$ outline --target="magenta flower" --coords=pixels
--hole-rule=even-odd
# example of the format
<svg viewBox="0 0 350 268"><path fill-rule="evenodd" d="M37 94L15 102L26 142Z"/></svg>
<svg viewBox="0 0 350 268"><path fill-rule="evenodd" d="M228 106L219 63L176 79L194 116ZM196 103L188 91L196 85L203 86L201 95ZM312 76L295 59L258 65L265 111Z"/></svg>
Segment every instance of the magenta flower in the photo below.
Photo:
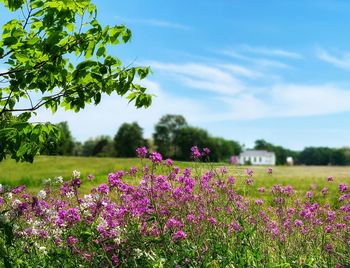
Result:
<svg viewBox="0 0 350 268"><path fill-rule="evenodd" d="M168 158L168 159L165 160L165 165L171 167L169 166L173 166L173 160Z"/></svg>
<svg viewBox="0 0 350 268"><path fill-rule="evenodd" d="M161 163L162 161L162 156L161 154L157 152L152 152L154 153L151 153L150 157L149 157L152 162L152 163L157 164Z"/></svg>
<svg viewBox="0 0 350 268"><path fill-rule="evenodd" d="M77 238L73 237L74 236L70 236L67 238L67 242L68 246L73 246L74 245L78 242Z"/></svg>
<svg viewBox="0 0 350 268"><path fill-rule="evenodd" d="M208 156L210 153L211 152L209 148L203 148L203 151L202 156Z"/></svg>
<svg viewBox="0 0 350 268"><path fill-rule="evenodd" d="M253 170L249 168L248 167L245 171L248 176L252 176L253 174Z"/></svg>
<svg viewBox="0 0 350 268"><path fill-rule="evenodd" d="M265 187L261 187L257 189L259 190L258 191L262 193L266 192L265 191Z"/></svg>
<svg viewBox="0 0 350 268"><path fill-rule="evenodd" d="M313 193L311 191L307 191L309 192L306 192L306 197L310 199L311 197L312 199Z"/></svg>
<svg viewBox="0 0 350 268"><path fill-rule="evenodd" d="M263 204L263 200L259 199L258 198L255 202L256 205L262 205Z"/></svg>
<svg viewBox="0 0 350 268"><path fill-rule="evenodd" d="M348 186L346 184L342 183L343 184L339 184L339 191L344 193L345 192L348 190Z"/></svg>
<svg viewBox="0 0 350 268"><path fill-rule="evenodd" d="M193 146L191 149L191 155L194 160L195 158L195 160L200 158L201 156L201 154L198 147L197 146Z"/></svg>
<svg viewBox="0 0 350 268"><path fill-rule="evenodd" d="M216 225L217 223L217 219L213 217L210 217L206 220L209 220L207 221L213 225Z"/></svg>
<svg viewBox="0 0 350 268"><path fill-rule="evenodd" d="M321 191L321 192L324 196L328 194L328 188L324 187Z"/></svg>
<svg viewBox="0 0 350 268"><path fill-rule="evenodd" d="M303 222L301 220L297 219L294 221L294 225L298 227L299 227L303 226Z"/></svg>
<svg viewBox="0 0 350 268"><path fill-rule="evenodd" d="M109 187L105 184L101 184L97 187L99 188L97 189L99 193L104 194L108 194L109 192Z"/></svg>
<svg viewBox="0 0 350 268"><path fill-rule="evenodd" d="M173 241L177 241L185 239L187 236L185 232L181 230L180 230L176 232L175 232L172 237Z"/></svg>
<svg viewBox="0 0 350 268"><path fill-rule="evenodd" d="M328 183L329 182L333 181L333 176L328 176L327 179Z"/></svg>
<svg viewBox="0 0 350 268"><path fill-rule="evenodd" d="M138 158L145 158L147 155L148 151L146 147L140 147L136 149L136 153Z"/></svg>
<svg viewBox="0 0 350 268"><path fill-rule="evenodd" d="M24 191L26 187L25 185L20 185L22 186L19 186L11 190L13 191L10 191L14 194L18 194Z"/></svg>

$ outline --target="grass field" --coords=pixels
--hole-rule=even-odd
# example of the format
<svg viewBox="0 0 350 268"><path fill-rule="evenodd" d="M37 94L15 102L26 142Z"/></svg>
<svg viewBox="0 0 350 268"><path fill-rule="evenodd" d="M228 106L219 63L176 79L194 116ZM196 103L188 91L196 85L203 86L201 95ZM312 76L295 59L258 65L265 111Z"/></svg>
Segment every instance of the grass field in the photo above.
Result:
<svg viewBox="0 0 350 268"><path fill-rule="evenodd" d="M85 187L89 187L93 184L98 184L106 181L108 173L122 169L126 170L134 166L141 167L141 163L139 159L133 158L103 158L81 157L44 156L40 156L35 159L34 164L26 163L17 163L12 160L6 160L0 163L0 183L14 186L23 184L34 191L41 188L44 179L62 176L67 180L74 170L78 170L82 173L82 178L86 178L88 174L93 174L95 177L94 181L85 183ZM272 175L266 173L267 167L250 166L254 173L254 179L256 185L268 187L278 183L283 185L290 184L301 190L308 190L312 184L318 185L318 188L324 185L328 176L333 176L335 181L332 187L336 187L339 182L350 183L350 166L345 167L325 166L274 166ZM230 166L225 163L216 163L214 164L201 164L200 167L204 169L226 165L230 174L239 177L243 176L244 172L247 167L241 166ZM189 167L193 167L195 163L185 162L176 162L174 163L182 168Z"/></svg>

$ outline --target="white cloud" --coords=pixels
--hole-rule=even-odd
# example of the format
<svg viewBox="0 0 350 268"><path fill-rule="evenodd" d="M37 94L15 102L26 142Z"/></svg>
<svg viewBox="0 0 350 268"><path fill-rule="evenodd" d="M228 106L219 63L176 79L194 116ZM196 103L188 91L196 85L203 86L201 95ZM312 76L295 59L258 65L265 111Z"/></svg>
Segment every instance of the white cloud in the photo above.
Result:
<svg viewBox="0 0 350 268"><path fill-rule="evenodd" d="M304 85L290 84L286 83L273 86L269 89L266 87L264 95L245 94L230 98L222 98L221 100L231 107L230 111L223 115L222 120L229 120L238 119L242 120L247 119L272 118L283 117L300 117L333 114L350 111L350 89L341 88L334 85Z"/></svg>
<svg viewBox="0 0 350 268"><path fill-rule="evenodd" d="M219 52L222 54L236 59L245 61L254 65L257 67L264 68L279 68L284 69L291 68L291 66L283 62L277 60L264 58L259 58L251 56L247 56L240 52L238 52L234 50L229 49L229 50L226 49Z"/></svg>
<svg viewBox="0 0 350 268"><path fill-rule="evenodd" d="M150 18L146 19L127 18L119 16L116 16L115 18L125 23L133 23L147 25L158 27L166 28L170 28L184 30L190 30L191 28L192 27L179 23L162 20Z"/></svg>
<svg viewBox="0 0 350 268"><path fill-rule="evenodd" d="M242 48L244 51L268 56L272 56L288 58L293 59L301 59L303 58L301 54L294 52L281 49L273 48L259 47L255 47L247 45L243 45Z"/></svg>
<svg viewBox="0 0 350 268"><path fill-rule="evenodd" d="M151 66L153 70L166 73L166 74L174 77L179 80L185 85L194 88L213 92L223 94L233 95L243 90L244 85L230 72L211 65L199 63L183 63L179 64L171 63L165 63L153 61L148 63Z"/></svg>
<svg viewBox="0 0 350 268"><path fill-rule="evenodd" d="M322 60L335 66L336 67L341 68L346 70L350 70L350 54L349 52L343 53L339 56L336 56L332 55L327 51L323 49L317 49L316 54L318 58Z"/></svg>

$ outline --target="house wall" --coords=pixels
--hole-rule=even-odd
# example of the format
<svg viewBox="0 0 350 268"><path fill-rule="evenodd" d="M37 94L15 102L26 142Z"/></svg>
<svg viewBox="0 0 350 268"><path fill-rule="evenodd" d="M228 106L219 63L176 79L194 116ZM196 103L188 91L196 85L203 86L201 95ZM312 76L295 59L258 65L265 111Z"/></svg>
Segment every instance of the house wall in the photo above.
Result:
<svg viewBox="0 0 350 268"><path fill-rule="evenodd" d="M275 165L275 156L273 155L271 156L240 156L239 158L239 162L242 166L243 165L247 162L249 162L253 165Z"/></svg>

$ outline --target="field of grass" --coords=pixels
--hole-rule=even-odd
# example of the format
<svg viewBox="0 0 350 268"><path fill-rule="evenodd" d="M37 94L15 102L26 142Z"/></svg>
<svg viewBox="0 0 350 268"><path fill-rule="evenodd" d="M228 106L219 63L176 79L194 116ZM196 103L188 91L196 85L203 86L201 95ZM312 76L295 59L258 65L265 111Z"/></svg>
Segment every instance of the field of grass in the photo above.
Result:
<svg viewBox="0 0 350 268"><path fill-rule="evenodd" d="M66 179L70 178L73 170L79 170L82 175L82 179L86 178L89 174L93 174L95 178L93 182L84 183L87 188L94 184L105 182L109 173L122 169L126 170L134 166L140 168L141 164L140 160L136 158L105 158L83 157L45 156L40 156L35 159L34 164L26 163L16 163L15 161L8 159L0 163L0 184L15 186L23 184L34 191L41 189L42 185L44 179L62 176ZM290 184L294 186L299 190L308 190L313 183L321 187L324 185L328 176L333 176L335 181L334 188L340 182L350 183L350 166L345 167L325 166L274 166L272 175L266 173L267 167L250 166L254 173L254 179L256 184L268 188L275 184L285 185ZM201 169L208 169L223 166L227 167L229 173L239 178L243 176L247 167L243 166L230 166L225 163L216 163L214 164L200 164ZM174 162L181 168L190 167L195 167L194 163L188 162ZM137 181L132 183L138 183Z"/></svg>

